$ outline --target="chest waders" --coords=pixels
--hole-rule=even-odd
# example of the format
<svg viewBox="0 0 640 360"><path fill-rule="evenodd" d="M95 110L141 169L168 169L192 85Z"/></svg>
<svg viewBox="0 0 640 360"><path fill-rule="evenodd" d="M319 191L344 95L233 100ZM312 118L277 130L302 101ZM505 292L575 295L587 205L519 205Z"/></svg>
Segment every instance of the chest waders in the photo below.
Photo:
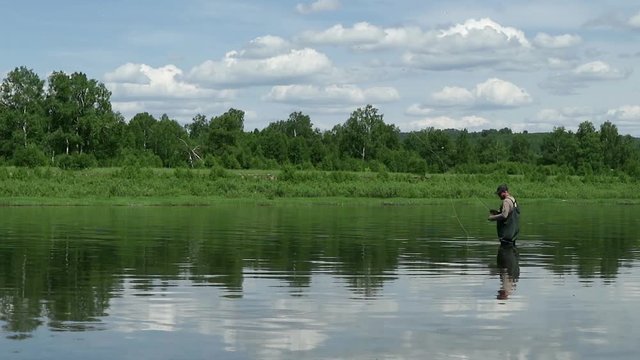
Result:
<svg viewBox="0 0 640 360"><path fill-rule="evenodd" d="M515 245L519 232L519 222L520 210L515 200L509 198L506 200L513 201L513 206L511 210L506 219L502 219L497 221L497 233L501 244L506 244ZM503 208L501 205L500 212L502 212Z"/></svg>

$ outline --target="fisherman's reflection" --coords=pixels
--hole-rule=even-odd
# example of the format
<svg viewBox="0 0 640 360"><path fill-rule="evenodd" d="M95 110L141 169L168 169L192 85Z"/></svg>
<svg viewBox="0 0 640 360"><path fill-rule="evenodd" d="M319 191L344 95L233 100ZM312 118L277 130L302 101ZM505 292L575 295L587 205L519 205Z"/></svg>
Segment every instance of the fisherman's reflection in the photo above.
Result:
<svg viewBox="0 0 640 360"><path fill-rule="evenodd" d="M506 300L515 289L520 274L519 259L519 252L514 242L506 241L501 241L497 255L497 267L499 272L501 285L497 295L497 299L502 300Z"/></svg>
<svg viewBox="0 0 640 360"><path fill-rule="evenodd" d="M519 226L520 208L516 200L509 192L507 184L502 184L497 187L495 194L502 200L499 210L490 209L489 212L488 220L496 222L496 229L500 245L497 256L497 266L500 274L501 282L501 287L496 298L506 300L515 289L515 285L519 276L519 256L516 244L519 233Z"/></svg>

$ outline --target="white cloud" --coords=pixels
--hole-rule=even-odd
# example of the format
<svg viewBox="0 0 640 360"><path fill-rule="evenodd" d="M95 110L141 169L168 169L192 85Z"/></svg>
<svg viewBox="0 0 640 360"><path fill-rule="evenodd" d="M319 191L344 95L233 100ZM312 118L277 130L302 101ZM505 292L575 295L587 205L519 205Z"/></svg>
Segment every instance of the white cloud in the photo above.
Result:
<svg viewBox="0 0 640 360"><path fill-rule="evenodd" d="M339 24L332 27L321 32L317 32L309 31L305 32L299 37L299 41L311 44L338 45L343 45L352 46L365 44L369 45L379 43L385 36L385 30L365 22L360 22L355 24L350 28L346 28Z"/></svg>
<svg viewBox="0 0 640 360"><path fill-rule="evenodd" d="M121 101L123 102L116 101L112 101L112 108L116 111L121 113L127 118L132 116L138 113L145 112L145 111L150 112L147 110L144 102L134 101Z"/></svg>
<svg viewBox="0 0 640 360"><path fill-rule="evenodd" d="M640 12L637 13L628 20L628 25L633 28L636 29L640 29Z"/></svg>
<svg viewBox="0 0 640 360"><path fill-rule="evenodd" d="M295 49L285 53L262 59L244 58L240 52L234 51L227 53L224 59L220 61L209 60L193 68L189 74L189 78L199 82L235 86L264 85L290 83L328 72L333 68L331 62L326 55L310 48Z"/></svg>
<svg viewBox="0 0 640 360"><path fill-rule="evenodd" d="M247 46L238 52L238 56L251 59L258 58L267 58L291 51L291 46L288 41L278 36L266 35L251 40Z"/></svg>
<svg viewBox="0 0 640 360"><path fill-rule="evenodd" d="M631 74L631 70L622 70L614 67L603 61L594 61L588 63L582 64L569 71L551 76L545 81L540 84L540 86L549 90L554 93L563 95L574 94L576 89L585 87L594 82L620 80L625 79Z"/></svg>
<svg viewBox="0 0 640 360"><path fill-rule="evenodd" d="M532 46L522 31L512 27L503 26L488 18L478 20L472 19L445 29L425 31L417 27L409 27L381 28L365 22L358 23L348 28L340 24L319 32L309 31L296 38L298 42L310 45L318 44L327 45L346 46L359 51L386 49L398 49L406 51L402 58L405 65L432 70L446 70L470 68L481 66L493 66L513 69L517 68L530 70Z"/></svg>
<svg viewBox="0 0 640 360"><path fill-rule="evenodd" d="M299 13L303 14L307 14L325 11L332 11L336 10L340 8L341 4L339 0L317 0L312 3L308 4L301 3L297 4L296 9Z"/></svg>
<svg viewBox="0 0 640 360"><path fill-rule="evenodd" d="M341 23L321 32L308 31L302 34L299 41L315 44L346 45L367 45L363 49L375 49L383 47L401 47L429 53L458 52L464 52L495 48L519 47L530 48L530 44L522 31L511 27L504 27L490 19L485 18L480 20L470 19L462 24L458 24L446 29L436 30L425 32L416 27L381 28L366 22L357 23L350 28L345 28Z"/></svg>
<svg viewBox="0 0 640 360"><path fill-rule="evenodd" d="M621 79L627 76L629 74L627 72L614 68L607 63L600 61L593 61L579 66L575 68L572 72L575 76L576 79L585 80L614 80Z"/></svg>
<svg viewBox="0 0 640 360"><path fill-rule="evenodd" d="M536 122L550 124L560 126L573 126L583 121L592 120L599 115L596 111L588 107L563 107L561 108L547 108L539 110L533 120Z"/></svg>
<svg viewBox="0 0 640 360"><path fill-rule="evenodd" d="M540 66L539 60L529 51L504 50L504 51L488 49L484 52L455 53L433 54L429 54L409 52L403 55L403 61L406 66L427 70L436 71L445 71L468 70L480 68L493 69L499 71L519 71L530 72L538 69Z"/></svg>
<svg viewBox="0 0 640 360"><path fill-rule="evenodd" d="M401 97L397 90L391 87L375 87L364 89L354 85L332 85L324 87L320 87L312 85L285 85L285 86L274 86L266 97L267 100L275 102L292 103L319 104L354 104L377 103L389 102L397 100Z"/></svg>
<svg viewBox="0 0 640 360"><path fill-rule="evenodd" d="M461 106L465 107L472 106L483 106L514 107L528 104L532 102L531 96L523 89L510 82L496 78L491 78L484 82L477 84L474 90L458 87L445 87L440 91L433 93L431 97L437 105L444 106Z"/></svg>
<svg viewBox="0 0 640 360"><path fill-rule="evenodd" d="M532 102L531 96L523 89L510 82L495 78L492 78L483 83L477 85L475 91L476 98L479 102L499 106L505 106L510 107L528 104Z"/></svg>
<svg viewBox="0 0 640 360"><path fill-rule="evenodd" d="M625 105L618 108L608 110L606 116L612 120L617 120L627 122L631 122L638 123L635 125L640 126L640 106L636 105Z"/></svg>
<svg viewBox="0 0 640 360"><path fill-rule="evenodd" d="M511 27L505 27L488 18L484 18L479 20L473 19L469 19L463 24L458 24L446 30L441 30L437 38L449 40L447 44L458 46L465 50L472 48L476 49L491 48L515 45L519 47L530 47L530 44L522 31Z"/></svg>
<svg viewBox="0 0 640 360"><path fill-rule="evenodd" d="M230 107L230 103L224 102L212 102L204 100L175 99L153 100L126 100L120 101L112 101L113 110L121 113L126 119L130 119L135 115L142 112L147 112L158 118L163 114L167 114L171 118L183 123L191 121L196 114L202 114L209 115L226 111Z"/></svg>
<svg viewBox="0 0 640 360"><path fill-rule="evenodd" d="M115 110L120 112L126 117L131 117L140 112L148 112L155 115L166 113L171 117L181 120L188 120L198 113L206 114L214 110L218 110L227 103L235 98L236 92L232 90L219 90L203 88L198 85L189 83L182 79L182 70L173 65L168 65L156 68L143 64L127 63L108 73L104 77L106 81L105 85L112 93L112 106Z"/></svg>
<svg viewBox="0 0 640 360"><path fill-rule="evenodd" d="M435 37L429 35L421 46L412 48L404 57L405 64L431 70L442 70L465 69L479 67L505 68L517 70L531 70L536 60L532 53L532 46L522 31L512 27L503 26L486 17L480 20L470 19L462 24L458 24L445 30L440 30Z"/></svg>
<svg viewBox="0 0 640 360"><path fill-rule="evenodd" d="M222 90L223 91L202 88L197 85L180 80L183 74L182 70L173 65L168 65L157 68L144 64L127 63L119 67L112 72L105 74L106 86L112 93L115 100L128 99L126 100L139 99L157 99L176 98L226 100L234 96L234 91Z"/></svg>
<svg viewBox="0 0 640 360"><path fill-rule="evenodd" d="M433 112L433 109L431 108L426 107L420 104L412 104L405 110L405 114L411 116L425 116Z"/></svg>
<svg viewBox="0 0 640 360"><path fill-rule="evenodd" d="M592 27L608 27L626 30L640 30L640 11L632 15L627 11L611 11L596 18L590 20L584 25Z"/></svg>
<svg viewBox="0 0 640 360"><path fill-rule="evenodd" d="M439 105L447 106L466 105L472 105L475 101L475 95L470 91L464 88L458 87L451 87L447 86L441 90L432 94L432 99Z"/></svg>
<svg viewBox="0 0 640 360"><path fill-rule="evenodd" d="M151 81L149 75L145 73L147 68L151 68L148 66L143 64L127 63L120 66L113 71L106 74L104 77L107 82L113 82L117 83L120 82L140 84L147 84ZM169 65L166 70L175 73L181 72L172 65Z"/></svg>
<svg viewBox="0 0 640 360"><path fill-rule="evenodd" d="M542 131L550 131L553 127L562 126L570 130L575 131L580 123L587 121L591 122L597 127L602 123L606 121L610 121L617 126L621 134L637 134L640 129L640 105L624 105L619 107L605 110L581 106L557 108L546 108L539 111L532 120L531 126L535 126Z"/></svg>
<svg viewBox="0 0 640 360"><path fill-rule="evenodd" d="M551 58L547 58L547 66L551 69L567 69L571 67L571 63L567 60L559 58L553 57L549 57Z"/></svg>
<svg viewBox="0 0 640 360"><path fill-rule="evenodd" d="M489 120L479 116L472 115L470 116L464 116L460 118L454 118L446 116L429 117L416 121L410 122L410 130L417 130L432 127L442 129L479 129L490 123Z"/></svg>
<svg viewBox="0 0 640 360"><path fill-rule="evenodd" d="M545 33L538 33L534 39L534 42L538 47L545 48L555 49L572 47L579 44L582 40L580 36L568 34L561 35L557 36L553 36Z"/></svg>

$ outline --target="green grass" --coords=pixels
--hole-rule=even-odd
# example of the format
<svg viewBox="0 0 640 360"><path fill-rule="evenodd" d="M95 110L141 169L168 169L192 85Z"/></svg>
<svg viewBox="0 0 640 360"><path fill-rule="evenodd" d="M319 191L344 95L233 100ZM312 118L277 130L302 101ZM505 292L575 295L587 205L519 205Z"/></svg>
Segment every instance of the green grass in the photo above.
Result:
<svg viewBox="0 0 640 360"><path fill-rule="evenodd" d="M453 200L460 201L494 200L493 192L498 183L507 182L515 196L528 199L593 200L614 199L621 203L640 203L639 182L635 179L613 176L587 177L524 175L478 174L474 175L452 174L431 174L423 175L365 172L338 172L304 171L288 168L282 171L231 171L218 168L193 170L179 169L102 168L77 171L68 171L55 168L39 168L35 169L4 167L0 169L0 205L187 205L202 206L225 202L246 202L260 204L279 202L342 204L364 203L385 204L414 204Z"/></svg>

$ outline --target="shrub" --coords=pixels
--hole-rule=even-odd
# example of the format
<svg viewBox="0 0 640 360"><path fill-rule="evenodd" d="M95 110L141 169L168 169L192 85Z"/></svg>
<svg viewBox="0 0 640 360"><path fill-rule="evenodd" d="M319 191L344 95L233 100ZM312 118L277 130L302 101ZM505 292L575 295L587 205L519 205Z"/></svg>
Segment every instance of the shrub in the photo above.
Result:
<svg viewBox="0 0 640 360"><path fill-rule="evenodd" d="M97 166L97 160L93 154L79 153L74 153L70 155L65 154L59 155L56 159L56 163L59 168L67 170L76 170L89 168Z"/></svg>
<svg viewBox="0 0 640 360"><path fill-rule="evenodd" d="M217 165L212 167L209 173L209 179L213 180L228 177L228 172L221 166Z"/></svg>
<svg viewBox="0 0 640 360"><path fill-rule="evenodd" d="M385 169L387 168L382 168L378 170L377 175L377 179L378 179L382 181L388 181L390 178L389 172Z"/></svg>
<svg viewBox="0 0 640 360"><path fill-rule="evenodd" d="M237 158L232 154L226 153L222 156L222 165L227 169L240 169L241 165Z"/></svg>
<svg viewBox="0 0 640 360"><path fill-rule="evenodd" d="M19 147L14 153L13 160L14 166L24 166L33 168L39 166L45 165L47 163L47 159L45 154L39 147L34 144L29 144L25 147Z"/></svg>
<svg viewBox="0 0 640 360"><path fill-rule="evenodd" d="M184 168L176 168L174 171L174 176L179 179L185 179L190 180L194 178L195 176L194 172L192 170Z"/></svg>
<svg viewBox="0 0 640 360"><path fill-rule="evenodd" d="M128 179L150 179L153 175L153 171L148 169L144 170L137 166L124 166L113 173L113 178Z"/></svg>
<svg viewBox="0 0 640 360"><path fill-rule="evenodd" d="M212 168L220 165L218 159L211 154L207 154L204 158L204 163L205 167Z"/></svg>
<svg viewBox="0 0 640 360"><path fill-rule="evenodd" d="M296 170L293 166L289 165L285 165L282 169L278 177L279 180L286 181L294 181L296 177Z"/></svg>
<svg viewBox="0 0 640 360"><path fill-rule="evenodd" d="M127 149L122 151L121 157L120 165L124 166L147 167L162 167L162 161L159 156L148 150L137 150Z"/></svg>

